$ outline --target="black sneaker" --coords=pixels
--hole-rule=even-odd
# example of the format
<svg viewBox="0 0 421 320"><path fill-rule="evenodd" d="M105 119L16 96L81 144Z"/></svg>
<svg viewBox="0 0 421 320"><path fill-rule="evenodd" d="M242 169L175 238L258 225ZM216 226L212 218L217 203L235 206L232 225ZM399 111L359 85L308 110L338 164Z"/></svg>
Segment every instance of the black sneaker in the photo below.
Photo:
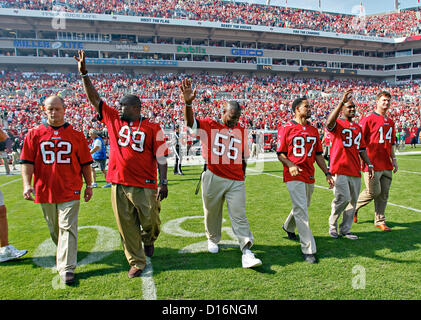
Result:
<svg viewBox="0 0 421 320"><path fill-rule="evenodd" d="M335 231L329 231L329 234L332 238L337 239L339 236L337 232Z"/></svg>
<svg viewBox="0 0 421 320"><path fill-rule="evenodd" d="M75 281L75 276L73 272L66 272L63 277L63 282L64 280L65 285L72 285Z"/></svg>
<svg viewBox="0 0 421 320"><path fill-rule="evenodd" d="M144 245L144 251L146 256L148 257L152 257L154 253L154 246L153 244L151 245Z"/></svg>
<svg viewBox="0 0 421 320"><path fill-rule="evenodd" d="M288 239L295 241L298 241L298 238L294 232L288 232L284 227L284 225L282 225L282 229L287 233L288 237Z"/></svg>
<svg viewBox="0 0 421 320"><path fill-rule="evenodd" d="M313 254L303 254L303 257L305 261L312 264L316 264L317 262L316 256Z"/></svg>

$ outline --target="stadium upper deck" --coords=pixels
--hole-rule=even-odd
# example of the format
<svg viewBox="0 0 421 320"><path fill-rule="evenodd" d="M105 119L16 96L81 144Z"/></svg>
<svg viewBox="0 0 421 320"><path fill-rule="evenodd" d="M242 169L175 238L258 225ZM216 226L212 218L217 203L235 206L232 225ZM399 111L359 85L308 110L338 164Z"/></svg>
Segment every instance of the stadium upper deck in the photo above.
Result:
<svg viewBox="0 0 421 320"><path fill-rule="evenodd" d="M406 33L414 36L407 38L388 38L383 31L393 25L405 30L406 22L418 24L417 11L413 10L381 16L369 17L365 24L356 24L355 17L304 10L216 1L163 1L159 2L143 1L67 1L65 6L51 6L51 1L0 1L0 7L15 7L24 9L0 9L0 67L6 70L14 71L74 72L75 64L72 57L78 49L85 49L92 72L123 72L130 73L172 71L188 73L206 70L212 72L233 72L253 74L272 73L328 78L346 77L395 81L417 80L421 78L421 46L417 40L418 28ZM362 26L368 31L363 35L353 32ZM384 26L381 33L372 32L377 26ZM269 17L277 21L269 24ZM289 21L278 25L278 21ZM393 34L403 36L402 32Z"/></svg>
<svg viewBox="0 0 421 320"><path fill-rule="evenodd" d="M214 0L199 1L195 0L167 0L163 1L149 0L112 1L96 0L68 0L64 1L48 0L29 0L11 1L0 0L0 8L9 8L50 11L54 8L68 12L81 13L107 14L161 18L179 19L265 26L298 29L305 29L338 33L370 35L380 37L406 37L420 34L420 17L415 10L409 10L365 17L363 22L355 23L355 16L276 6L271 6L232 1Z"/></svg>

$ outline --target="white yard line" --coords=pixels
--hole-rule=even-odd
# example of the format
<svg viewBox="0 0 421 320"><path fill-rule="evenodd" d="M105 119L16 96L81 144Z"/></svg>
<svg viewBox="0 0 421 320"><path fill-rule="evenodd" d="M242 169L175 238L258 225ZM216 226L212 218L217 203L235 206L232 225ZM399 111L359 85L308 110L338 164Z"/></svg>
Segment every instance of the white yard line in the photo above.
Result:
<svg viewBox="0 0 421 320"><path fill-rule="evenodd" d="M2 187L13 183L21 180L21 178L17 179L16 179L0 185L0 187Z"/></svg>
<svg viewBox="0 0 421 320"><path fill-rule="evenodd" d="M151 261L149 257L146 257L147 264L141 275L142 281L142 285L143 299L146 300L157 300L156 288L153 277L153 269Z"/></svg>
<svg viewBox="0 0 421 320"><path fill-rule="evenodd" d="M407 210L411 210L412 211L421 213L421 210L419 209L408 207L396 204L389 202L388 203L388 204L394 206L402 208ZM260 173L260 174L264 174L270 176L278 178L284 178L281 176L272 174L261 172ZM315 184L315 187L322 189L329 190L329 188L324 186L320 186ZM255 171L256 170L250 169L247 170Z"/></svg>
<svg viewBox="0 0 421 320"><path fill-rule="evenodd" d="M401 172L408 173L417 174L421 175L421 172L412 171L400 170L397 172Z"/></svg>

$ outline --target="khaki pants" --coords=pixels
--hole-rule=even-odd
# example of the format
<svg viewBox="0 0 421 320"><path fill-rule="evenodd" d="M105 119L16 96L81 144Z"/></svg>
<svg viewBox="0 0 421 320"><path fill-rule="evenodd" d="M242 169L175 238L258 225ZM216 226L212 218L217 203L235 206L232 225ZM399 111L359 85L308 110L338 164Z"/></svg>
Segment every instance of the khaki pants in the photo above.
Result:
<svg viewBox="0 0 421 320"><path fill-rule="evenodd" d="M369 203L374 199L375 213L375 225L385 224L385 211L387 204L389 193L393 175L392 170L386 170L382 171L374 171L374 178L370 180L368 176L368 172L364 172L364 179L366 187L359 196L356 208L357 211Z"/></svg>
<svg viewBox="0 0 421 320"><path fill-rule="evenodd" d="M16 164L19 164L20 153L17 151L13 151L12 153L12 157L13 161L12 164L14 171L16 167Z"/></svg>
<svg viewBox="0 0 421 320"><path fill-rule="evenodd" d="M6 174L10 174L10 170L8 157L8 153L4 151L2 152L0 152L0 157L2 160L5 167L5 170Z"/></svg>
<svg viewBox="0 0 421 320"><path fill-rule="evenodd" d="M61 276L66 272L74 272L77 265L77 245L78 223L78 215L80 204L79 199L67 202L59 203L41 203L41 207L50 232L51 238L57 247L56 259L57 269Z"/></svg>
<svg viewBox="0 0 421 320"><path fill-rule="evenodd" d="M215 243L219 242L221 238L222 216L223 205L226 199L228 212L231 222L233 232L239 242L241 251L247 246L249 249L253 245L254 239L250 229L248 220L246 216L246 200L245 185L244 181L239 181L222 178L214 174L209 169L202 173L202 195L205 223L205 230L208 239Z"/></svg>
<svg viewBox="0 0 421 320"><path fill-rule="evenodd" d="M329 230L331 231L338 232L337 227L337 223L340 215L343 211L343 220L339 227L339 233L343 235L349 233L352 226L354 214L361 186L361 178L352 176L340 175L335 175L334 179L335 181L335 186L333 190L335 198L333 200L331 206L331 214L329 218Z"/></svg>
<svg viewBox="0 0 421 320"><path fill-rule="evenodd" d="M300 181L290 181L285 183L289 191L292 203L292 209L284 224L284 228L289 232L295 232L295 228L297 228L300 239L301 249L304 254L315 254L317 250L315 240L310 229L309 222L308 207L310 206L311 198L314 188L314 184L310 184Z"/></svg>
<svg viewBox="0 0 421 320"><path fill-rule="evenodd" d="M160 201L156 199L156 190L152 189L128 186L112 183L111 196L112 205L118 229L120 234L125 255L129 265L137 268L144 269L146 265L146 258L142 244L147 245L152 245L158 237L161 223L159 215L160 211Z"/></svg>

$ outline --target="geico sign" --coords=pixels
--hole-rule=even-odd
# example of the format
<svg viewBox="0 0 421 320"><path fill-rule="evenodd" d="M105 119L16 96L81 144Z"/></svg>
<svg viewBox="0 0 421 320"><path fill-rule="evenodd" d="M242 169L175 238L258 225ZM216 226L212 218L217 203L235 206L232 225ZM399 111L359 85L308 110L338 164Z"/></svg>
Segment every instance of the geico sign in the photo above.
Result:
<svg viewBox="0 0 421 320"><path fill-rule="evenodd" d="M234 55L238 55L253 56L263 56L263 50L247 49L233 49L235 48L231 49L231 53Z"/></svg>

